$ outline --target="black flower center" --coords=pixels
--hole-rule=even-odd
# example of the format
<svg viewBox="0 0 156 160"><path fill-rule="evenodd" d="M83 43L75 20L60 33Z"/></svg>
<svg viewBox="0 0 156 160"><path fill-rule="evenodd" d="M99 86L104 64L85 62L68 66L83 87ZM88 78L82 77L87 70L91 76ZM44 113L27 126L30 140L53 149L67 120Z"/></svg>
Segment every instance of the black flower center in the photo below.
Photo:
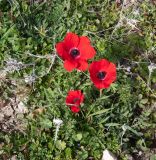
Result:
<svg viewBox="0 0 156 160"><path fill-rule="evenodd" d="M79 50L75 48L71 50L70 53L72 57L73 58L77 58L80 54Z"/></svg>
<svg viewBox="0 0 156 160"><path fill-rule="evenodd" d="M74 98L73 101L73 103L75 103L79 101L81 99L79 98Z"/></svg>
<svg viewBox="0 0 156 160"><path fill-rule="evenodd" d="M97 79L103 80L105 78L106 74L106 72L98 72L97 77L99 78Z"/></svg>

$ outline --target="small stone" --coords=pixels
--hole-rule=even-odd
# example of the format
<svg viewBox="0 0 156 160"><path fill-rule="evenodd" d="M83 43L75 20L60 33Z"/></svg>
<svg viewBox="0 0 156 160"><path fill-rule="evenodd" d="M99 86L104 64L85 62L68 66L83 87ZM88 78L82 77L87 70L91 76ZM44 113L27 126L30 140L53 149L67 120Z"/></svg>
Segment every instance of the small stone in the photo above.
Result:
<svg viewBox="0 0 156 160"><path fill-rule="evenodd" d="M13 108L12 110L11 106L7 106L7 108L6 106L4 112L6 116L12 116L13 114Z"/></svg>
<svg viewBox="0 0 156 160"><path fill-rule="evenodd" d="M21 100L18 105L18 108L16 108L16 112L19 113L27 113L28 111L23 102Z"/></svg>
<svg viewBox="0 0 156 160"><path fill-rule="evenodd" d="M117 160L117 159L113 153L106 149L103 151L103 155L102 160Z"/></svg>
<svg viewBox="0 0 156 160"><path fill-rule="evenodd" d="M4 114L2 113L0 113L0 122L3 120L4 116Z"/></svg>
<svg viewBox="0 0 156 160"><path fill-rule="evenodd" d="M0 70L0 79L5 79L6 75L7 74L5 70Z"/></svg>
<svg viewBox="0 0 156 160"><path fill-rule="evenodd" d="M15 155L13 155L10 160L17 160L17 156Z"/></svg>
<svg viewBox="0 0 156 160"><path fill-rule="evenodd" d="M134 160L132 156L128 154L126 156L127 160Z"/></svg>

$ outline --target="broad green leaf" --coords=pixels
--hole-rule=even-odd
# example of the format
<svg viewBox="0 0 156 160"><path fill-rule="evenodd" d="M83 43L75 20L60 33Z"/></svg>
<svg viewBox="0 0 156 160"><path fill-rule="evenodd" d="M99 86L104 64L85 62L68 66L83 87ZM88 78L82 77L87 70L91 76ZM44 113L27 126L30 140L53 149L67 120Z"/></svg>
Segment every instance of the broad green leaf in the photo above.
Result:
<svg viewBox="0 0 156 160"><path fill-rule="evenodd" d="M104 125L108 127L113 127L121 125L118 123L108 123Z"/></svg>
<svg viewBox="0 0 156 160"><path fill-rule="evenodd" d="M139 102L142 104L146 104L148 101L148 99L143 99Z"/></svg>
<svg viewBox="0 0 156 160"><path fill-rule="evenodd" d="M65 151L65 153L66 159L71 160L72 160L71 152L72 152L70 148L66 148Z"/></svg>
<svg viewBox="0 0 156 160"><path fill-rule="evenodd" d="M88 117L98 115L100 115L104 113L109 112L110 109L104 109L102 110L101 110L89 115Z"/></svg>
<svg viewBox="0 0 156 160"><path fill-rule="evenodd" d="M138 136L142 136L143 134L139 132L138 132L129 126L126 126L128 130L132 132Z"/></svg>

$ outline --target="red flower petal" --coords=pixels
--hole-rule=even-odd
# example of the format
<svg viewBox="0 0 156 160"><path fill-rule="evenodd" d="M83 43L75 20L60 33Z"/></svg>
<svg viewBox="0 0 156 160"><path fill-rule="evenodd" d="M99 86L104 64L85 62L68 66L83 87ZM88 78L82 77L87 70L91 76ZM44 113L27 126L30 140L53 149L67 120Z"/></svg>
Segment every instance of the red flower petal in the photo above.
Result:
<svg viewBox="0 0 156 160"><path fill-rule="evenodd" d="M82 37L84 36L80 37L80 42L78 46L79 51L80 49L81 57L85 59L90 59L94 57L96 53L95 49L91 46L89 39L86 37Z"/></svg>
<svg viewBox="0 0 156 160"><path fill-rule="evenodd" d="M84 36L80 36L80 44L82 42L86 44L90 45L90 41L88 37Z"/></svg>
<svg viewBox="0 0 156 160"><path fill-rule="evenodd" d="M76 91L72 90L70 91L69 91L67 96L66 99L66 105L70 107L73 106L77 107L80 106L80 105L83 101L84 100L84 96L82 92L79 90L74 90Z"/></svg>
<svg viewBox="0 0 156 160"><path fill-rule="evenodd" d="M68 54L65 49L64 42L60 42L56 44L56 49L59 56L63 59L67 59L68 55Z"/></svg>
<svg viewBox="0 0 156 160"><path fill-rule="evenodd" d="M111 63L110 64L107 71L108 76L107 74L105 81L106 82L109 84L116 80L116 75L117 77L116 72L116 68L115 64Z"/></svg>
<svg viewBox="0 0 156 160"><path fill-rule="evenodd" d="M81 96L81 91L79 90L73 91L75 90L71 90L70 92L69 90L67 97L66 98L66 102L67 106L69 104L74 104L73 100L76 98L80 98Z"/></svg>
<svg viewBox="0 0 156 160"><path fill-rule="evenodd" d="M70 72L77 67L77 63L66 60L64 62L64 68L68 71Z"/></svg>
<svg viewBox="0 0 156 160"><path fill-rule="evenodd" d="M105 59L102 59L96 62L98 63L96 65L98 66L98 70L105 70L103 71L107 70L110 64L110 62L109 61Z"/></svg>
<svg viewBox="0 0 156 160"><path fill-rule="evenodd" d="M95 83L93 84L97 87L95 88L101 89L105 88L109 88L110 84L107 84L103 82L99 82L101 83Z"/></svg>
<svg viewBox="0 0 156 160"><path fill-rule="evenodd" d="M88 66L88 65L87 61L81 61L80 60L79 65L77 68L78 70L83 71L87 70Z"/></svg>
<svg viewBox="0 0 156 160"><path fill-rule="evenodd" d="M99 81L97 77L97 73L99 72L99 67L97 61L95 61L91 63L89 68L90 76L91 80L95 83L99 83Z"/></svg>
<svg viewBox="0 0 156 160"><path fill-rule="evenodd" d="M68 32L65 37L64 41L65 45L67 51L69 52L71 48L73 48L77 47L79 43L79 39L78 35L75 34L71 32Z"/></svg>
<svg viewBox="0 0 156 160"><path fill-rule="evenodd" d="M78 113L80 110L80 108L75 106L73 106L70 108L73 113Z"/></svg>

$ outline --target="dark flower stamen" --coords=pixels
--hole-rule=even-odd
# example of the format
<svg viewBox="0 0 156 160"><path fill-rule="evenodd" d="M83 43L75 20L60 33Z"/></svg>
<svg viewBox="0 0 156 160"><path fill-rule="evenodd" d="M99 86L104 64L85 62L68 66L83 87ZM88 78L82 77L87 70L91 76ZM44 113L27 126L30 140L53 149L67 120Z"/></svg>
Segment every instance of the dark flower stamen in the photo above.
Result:
<svg viewBox="0 0 156 160"><path fill-rule="evenodd" d="M106 72L98 72L97 77L99 78L97 79L103 80L105 78L106 74Z"/></svg>
<svg viewBox="0 0 156 160"><path fill-rule="evenodd" d="M79 50L75 48L73 49L72 49L70 53L73 58L77 58L80 54Z"/></svg>
<svg viewBox="0 0 156 160"><path fill-rule="evenodd" d="M79 98L74 98L73 101L75 103L81 99Z"/></svg>

